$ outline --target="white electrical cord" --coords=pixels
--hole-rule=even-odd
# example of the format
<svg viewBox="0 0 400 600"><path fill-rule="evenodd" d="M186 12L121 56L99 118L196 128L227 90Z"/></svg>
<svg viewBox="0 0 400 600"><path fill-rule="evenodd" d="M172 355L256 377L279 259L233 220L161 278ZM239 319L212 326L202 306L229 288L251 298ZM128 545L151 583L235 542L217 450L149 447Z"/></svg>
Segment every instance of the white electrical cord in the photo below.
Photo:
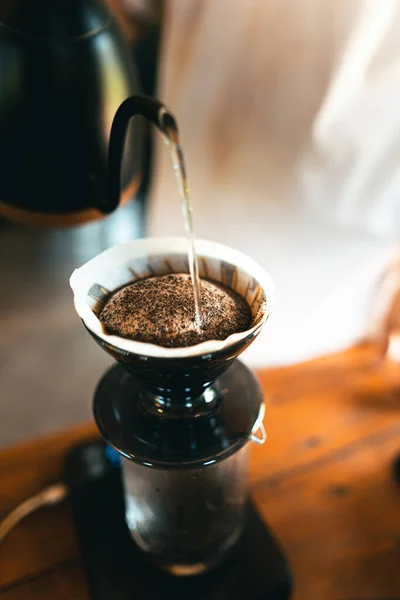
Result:
<svg viewBox="0 0 400 600"><path fill-rule="evenodd" d="M62 483L56 483L46 488L39 493L29 498L24 501L7 515L7 516L0 524L0 545L7 535L21 520L36 510L41 507L54 505L60 502L66 498L68 494L68 487Z"/></svg>

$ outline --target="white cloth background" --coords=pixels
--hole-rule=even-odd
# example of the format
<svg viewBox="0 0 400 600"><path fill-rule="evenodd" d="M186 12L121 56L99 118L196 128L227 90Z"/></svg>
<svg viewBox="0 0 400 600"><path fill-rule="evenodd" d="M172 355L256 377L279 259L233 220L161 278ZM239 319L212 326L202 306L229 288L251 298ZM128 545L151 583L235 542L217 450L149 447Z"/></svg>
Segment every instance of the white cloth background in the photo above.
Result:
<svg viewBox="0 0 400 600"><path fill-rule="evenodd" d="M347 346L365 333L369 321L372 289L390 255L396 251L400 228L400 1L392 0L168 0L161 63L159 96L178 117L186 158L193 203L197 236L220 241L247 252L272 274L277 287L277 306L260 339L245 353L245 360L257 366L297 362ZM168 153L159 136L147 232L152 235L180 235L184 232L179 200Z"/></svg>

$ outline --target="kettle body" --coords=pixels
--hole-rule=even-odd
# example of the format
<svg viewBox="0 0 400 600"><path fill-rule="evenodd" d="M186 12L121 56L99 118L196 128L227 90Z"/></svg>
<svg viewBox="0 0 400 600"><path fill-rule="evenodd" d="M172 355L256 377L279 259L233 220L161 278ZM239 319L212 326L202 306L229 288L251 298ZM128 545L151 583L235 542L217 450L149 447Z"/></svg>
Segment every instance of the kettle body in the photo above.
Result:
<svg viewBox="0 0 400 600"><path fill-rule="evenodd" d="M138 91L138 81L134 65L125 42L109 11L101 0L5 0L0 6L0 161L2 173L0 180L0 214L8 219L30 225L59 226L81 223L110 212L107 199L107 164L108 142L114 114L123 100ZM139 124L136 120L130 125L126 140L121 176L122 200L131 198L140 182L140 152L142 140Z"/></svg>

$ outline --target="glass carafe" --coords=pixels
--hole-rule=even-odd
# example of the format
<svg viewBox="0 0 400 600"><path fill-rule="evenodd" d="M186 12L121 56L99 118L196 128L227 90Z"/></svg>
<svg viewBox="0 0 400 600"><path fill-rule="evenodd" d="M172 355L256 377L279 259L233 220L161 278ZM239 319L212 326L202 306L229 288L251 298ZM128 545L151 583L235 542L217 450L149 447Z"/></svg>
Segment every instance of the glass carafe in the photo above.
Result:
<svg viewBox="0 0 400 600"><path fill-rule="evenodd" d="M196 468L182 468L163 470L151 468L127 460L123 460L123 466L126 506L126 521L133 537L138 546L163 569L178 575L195 574L211 568L222 560L240 537L244 526L247 491L249 445L247 442L241 449L222 461Z"/></svg>

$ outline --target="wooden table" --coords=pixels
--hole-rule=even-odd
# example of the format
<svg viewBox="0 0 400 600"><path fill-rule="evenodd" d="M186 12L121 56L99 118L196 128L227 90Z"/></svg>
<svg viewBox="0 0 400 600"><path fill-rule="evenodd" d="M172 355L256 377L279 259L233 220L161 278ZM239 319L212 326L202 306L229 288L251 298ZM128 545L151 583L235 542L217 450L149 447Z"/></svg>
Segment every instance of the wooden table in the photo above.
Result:
<svg viewBox="0 0 400 600"><path fill-rule="evenodd" d="M251 475L252 493L261 511L280 539L292 563L296 583L295 600L363 600L400 598L400 487L392 477L392 461L400 449L400 390L396 390L397 373L387 364L380 364L373 349L363 346L334 356L291 368L262 372L260 376L268 404L265 422L269 436L267 444L253 449ZM55 600L87 600L88 594L68 505L44 509L29 517L11 533L0 548L0 600L50 599ZM88 425L3 451L0 455L0 516L24 499L59 479L66 449L77 440L94 434L94 425Z"/></svg>

